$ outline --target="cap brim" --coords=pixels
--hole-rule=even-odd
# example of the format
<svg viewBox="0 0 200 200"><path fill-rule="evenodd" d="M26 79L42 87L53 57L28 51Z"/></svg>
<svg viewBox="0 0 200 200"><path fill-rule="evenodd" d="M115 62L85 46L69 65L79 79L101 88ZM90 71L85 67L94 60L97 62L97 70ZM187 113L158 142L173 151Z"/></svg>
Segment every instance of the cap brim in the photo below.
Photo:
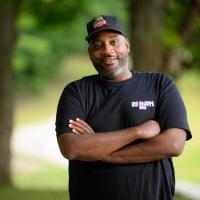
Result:
<svg viewBox="0 0 200 200"><path fill-rule="evenodd" d="M104 28L102 28L95 31L85 37L86 42L87 41L91 40L91 39L96 33L107 30L113 32L119 33L119 34L123 35L125 34L121 31L114 29L106 27Z"/></svg>

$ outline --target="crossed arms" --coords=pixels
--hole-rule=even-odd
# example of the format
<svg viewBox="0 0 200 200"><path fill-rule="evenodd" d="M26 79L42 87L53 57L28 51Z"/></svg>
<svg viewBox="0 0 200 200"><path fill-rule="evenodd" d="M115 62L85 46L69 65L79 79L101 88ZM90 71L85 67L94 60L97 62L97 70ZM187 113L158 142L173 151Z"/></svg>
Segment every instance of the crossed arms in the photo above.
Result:
<svg viewBox="0 0 200 200"><path fill-rule="evenodd" d="M76 120L69 120L69 126L72 130L72 132L67 134L62 134L57 137L60 150L63 156L68 159L71 160L94 161L99 160L110 163L126 164L127 163L140 163L149 162L161 159L168 157L178 156L182 153L184 146L186 138L186 134L185 130L176 128L167 129L160 134L160 129L159 125L156 121L152 120L147 121L140 125L133 127L116 131L110 132L103 132L96 134L90 126L89 124L82 120L77 118ZM132 143L135 141L139 139L143 141L142 142L134 144Z"/></svg>

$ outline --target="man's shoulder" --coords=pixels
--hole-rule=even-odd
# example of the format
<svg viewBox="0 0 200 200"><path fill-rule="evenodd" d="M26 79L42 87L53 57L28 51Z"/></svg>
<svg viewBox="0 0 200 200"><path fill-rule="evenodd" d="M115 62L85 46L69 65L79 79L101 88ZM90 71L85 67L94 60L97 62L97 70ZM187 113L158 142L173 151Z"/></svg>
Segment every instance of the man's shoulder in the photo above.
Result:
<svg viewBox="0 0 200 200"><path fill-rule="evenodd" d="M169 75L162 72L136 72L136 73L138 77L141 81L154 82L158 83L159 82L163 82L163 83L167 81L171 81L172 77Z"/></svg>
<svg viewBox="0 0 200 200"><path fill-rule="evenodd" d="M70 83L70 84L74 84L78 85L87 84L93 82L94 82L98 79L98 75L96 74L92 75L85 76L81 78Z"/></svg>
<svg viewBox="0 0 200 200"><path fill-rule="evenodd" d="M91 75L85 76L78 80L78 81L83 82L85 82L96 81L98 77L98 74L95 74Z"/></svg>
<svg viewBox="0 0 200 200"><path fill-rule="evenodd" d="M77 88L84 87L93 83L94 84L98 78L98 75L96 74L92 75L85 76L79 79L73 81L69 83L64 87L66 88Z"/></svg>
<svg viewBox="0 0 200 200"><path fill-rule="evenodd" d="M142 77L149 78L170 78L170 76L169 75L162 72L144 72L136 71L137 74Z"/></svg>

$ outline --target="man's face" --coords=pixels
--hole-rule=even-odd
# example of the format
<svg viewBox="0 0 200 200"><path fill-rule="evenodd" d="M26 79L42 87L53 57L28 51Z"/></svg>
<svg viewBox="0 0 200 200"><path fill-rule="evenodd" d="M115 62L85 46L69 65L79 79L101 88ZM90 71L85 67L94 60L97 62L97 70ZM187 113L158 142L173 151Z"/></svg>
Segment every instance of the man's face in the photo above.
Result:
<svg viewBox="0 0 200 200"><path fill-rule="evenodd" d="M128 55L129 43L127 39L122 35L117 33L107 31L103 31L98 33L93 37L89 43L89 47L88 50L90 58L94 66L98 72L99 74L108 79L113 79L113 77L119 76L127 71L128 67Z"/></svg>

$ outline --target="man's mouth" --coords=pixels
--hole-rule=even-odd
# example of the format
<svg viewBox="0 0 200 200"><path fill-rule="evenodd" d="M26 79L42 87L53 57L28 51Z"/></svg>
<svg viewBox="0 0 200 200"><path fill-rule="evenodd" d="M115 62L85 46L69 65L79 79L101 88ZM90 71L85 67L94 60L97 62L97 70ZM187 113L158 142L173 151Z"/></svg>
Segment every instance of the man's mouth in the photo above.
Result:
<svg viewBox="0 0 200 200"><path fill-rule="evenodd" d="M118 57L104 57L102 60L103 63L109 65L114 64L116 62L117 58Z"/></svg>

